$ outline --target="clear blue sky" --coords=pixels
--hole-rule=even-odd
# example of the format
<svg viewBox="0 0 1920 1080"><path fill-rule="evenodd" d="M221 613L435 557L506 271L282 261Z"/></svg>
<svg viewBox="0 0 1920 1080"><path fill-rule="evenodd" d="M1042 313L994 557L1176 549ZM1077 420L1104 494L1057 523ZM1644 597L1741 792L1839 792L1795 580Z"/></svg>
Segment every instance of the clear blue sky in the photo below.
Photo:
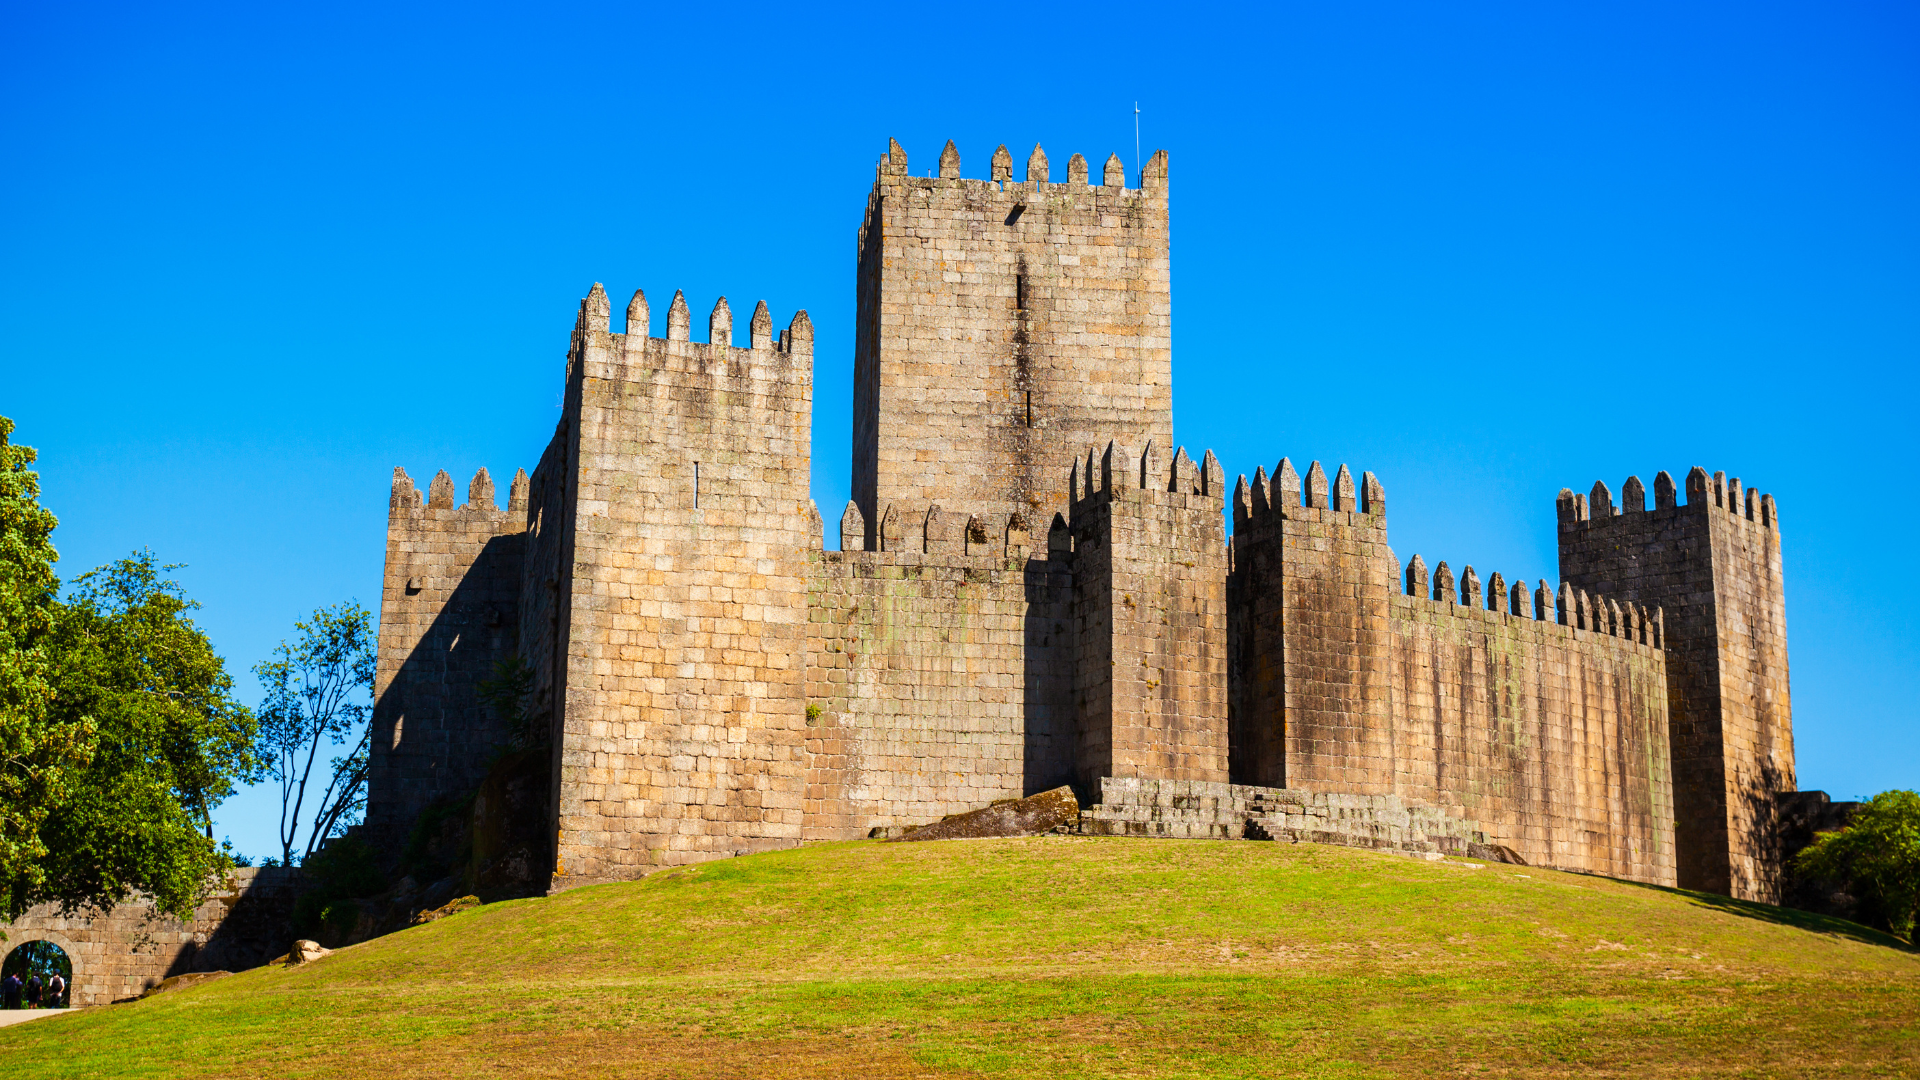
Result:
<svg viewBox="0 0 1920 1080"><path fill-rule="evenodd" d="M597 279L617 300L644 286L659 320L675 287L703 314L723 292L739 313L766 298L779 325L805 306L817 329L814 491L830 521L847 499L855 233L876 159L895 135L921 170L954 138L969 176L985 176L992 148L1132 159L1135 99L1145 148L1172 154L1176 437L1194 451L1214 447L1232 475L1287 455L1374 470L1385 484L1394 549L1525 578L1555 577L1554 493L1701 464L1775 494L1782 518L1801 785L1847 797L1920 784L1920 605L1913 582L1920 277L1920 40L1910 4L1163 5L573 6L530 12L477 4L397 11L392 5L10 5L0 35L0 407L41 454L66 577L144 546L175 563L249 702L259 697L249 669L312 607L354 597L378 609L389 473L529 469L552 431L576 302ZM216 829L252 853L271 851L276 801L254 793L220 808Z"/></svg>

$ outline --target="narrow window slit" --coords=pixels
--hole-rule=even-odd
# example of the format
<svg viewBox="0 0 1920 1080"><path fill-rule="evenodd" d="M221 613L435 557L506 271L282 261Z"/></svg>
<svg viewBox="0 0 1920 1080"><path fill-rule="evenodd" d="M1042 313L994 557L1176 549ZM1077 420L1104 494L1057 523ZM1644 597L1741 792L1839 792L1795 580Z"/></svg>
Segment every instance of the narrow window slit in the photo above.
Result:
<svg viewBox="0 0 1920 1080"><path fill-rule="evenodd" d="M700 462L693 462L693 503L696 510L700 505Z"/></svg>

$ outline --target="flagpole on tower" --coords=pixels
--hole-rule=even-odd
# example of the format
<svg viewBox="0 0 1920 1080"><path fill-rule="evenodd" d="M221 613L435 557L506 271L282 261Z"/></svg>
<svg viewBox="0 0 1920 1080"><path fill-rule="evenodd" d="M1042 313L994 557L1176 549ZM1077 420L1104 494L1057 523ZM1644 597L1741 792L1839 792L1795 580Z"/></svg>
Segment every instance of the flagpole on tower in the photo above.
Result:
<svg viewBox="0 0 1920 1080"><path fill-rule="evenodd" d="M1144 182L1140 162L1140 110L1137 100L1134 105L1135 134L1136 138L1136 182L1143 186Z"/></svg>

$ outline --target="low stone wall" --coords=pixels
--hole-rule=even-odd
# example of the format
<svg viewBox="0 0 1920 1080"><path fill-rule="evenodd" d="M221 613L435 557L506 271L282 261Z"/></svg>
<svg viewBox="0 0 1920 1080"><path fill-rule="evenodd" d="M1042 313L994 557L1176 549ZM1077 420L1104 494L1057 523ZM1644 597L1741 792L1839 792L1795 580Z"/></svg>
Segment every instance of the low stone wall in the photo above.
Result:
<svg viewBox="0 0 1920 1080"><path fill-rule="evenodd" d="M1110 777L1101 779L1101 803L1083 810L1078 831L1085 834L1135 837L1284 840L1388 850L1435 856L1446 854L1502 858L1476 823L1392 795L1366 796L1196 781L1160 781Z"/></svg>
<svg viewBox="0 0 1920 1080"><path fill-rule="evenodd" d="M66 953L74 967L70 997L73 1006L99 1005L138 995L169 976L199 971L236 970L257 966L287 950L292 906L300 891L300 872L283 868L239 868L184 921L156 913L148 902L136 898L104 912L62 914L54 904L31 907L19 920L1 927L7 937L0 951L9 951L35 939L50 941Z"/></svg>

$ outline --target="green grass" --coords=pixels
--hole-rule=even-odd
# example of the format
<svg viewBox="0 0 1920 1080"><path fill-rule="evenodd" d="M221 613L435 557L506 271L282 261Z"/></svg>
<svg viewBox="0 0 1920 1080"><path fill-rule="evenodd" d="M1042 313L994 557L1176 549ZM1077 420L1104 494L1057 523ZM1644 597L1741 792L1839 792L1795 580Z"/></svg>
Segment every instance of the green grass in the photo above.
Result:
<svg viewBox="0 0 1920 1080"><path fill-rule="evenodd" d="M1920 1076L1920 957L1895 940L1844 922L1717 898L1518 867L1439 864L1316 845L1046 837L914 844L842 843L735 859L547 898L491 905L342 951L304 968L262 969L136 1003L0 1030L7 1076L925 1076L929 1077Z"/></svg>

